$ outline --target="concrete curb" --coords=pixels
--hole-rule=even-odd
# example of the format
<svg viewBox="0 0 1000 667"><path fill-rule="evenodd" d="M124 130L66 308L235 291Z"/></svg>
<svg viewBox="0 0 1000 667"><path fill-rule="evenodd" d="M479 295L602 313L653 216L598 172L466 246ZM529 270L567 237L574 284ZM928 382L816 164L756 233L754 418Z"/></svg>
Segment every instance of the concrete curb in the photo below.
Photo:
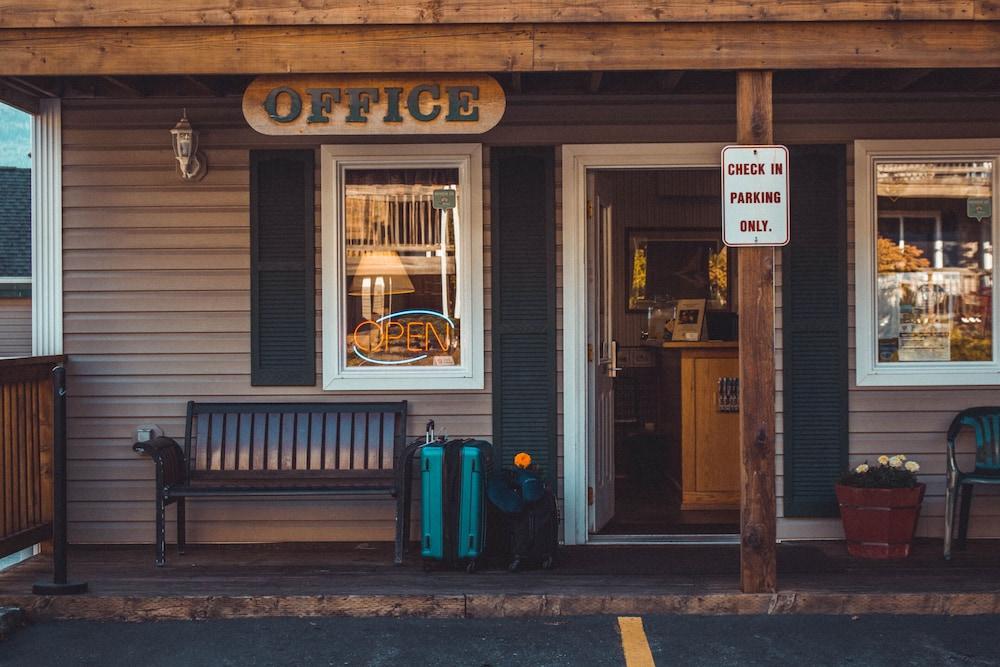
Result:
<svg viewBox="0 0 1000 667"><path fill-rule="evenodd" d="M896 614L976 615L1000 613L1000 593L843 593L812 591L790 591L773 594L722 593L699 595L550 595L546 594L368 595L269 596L167 596L153 597L88 595L78 596L34 596L0 598L0 606L18 606L29 620L108 620L134 622L165 620L191 620L276 617L322 617L329 616L376 617L475 618L666 614L721 615L822 614L843 615Z"/></svg>
<svg viewBox="0 0 1000 667"><path fill-rule="evenodd" d="M26 623L26 617L22 609L16 606L7 606L0 604L0 641L5 640Z"/></svg>

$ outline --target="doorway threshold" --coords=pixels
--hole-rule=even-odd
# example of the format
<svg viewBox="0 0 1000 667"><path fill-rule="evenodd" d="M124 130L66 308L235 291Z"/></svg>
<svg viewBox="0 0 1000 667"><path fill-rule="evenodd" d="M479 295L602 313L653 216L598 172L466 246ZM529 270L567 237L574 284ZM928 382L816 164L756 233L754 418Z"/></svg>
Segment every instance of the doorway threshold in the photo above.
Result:
<svg viewBox="0 0 1000 667"><path fill-rule="evenodd" d="M611 535L589 534L587 544L614 545L648 545L671 544L704 545L735 545L740 543L740 534L672 534L650 535Z"/></svg>

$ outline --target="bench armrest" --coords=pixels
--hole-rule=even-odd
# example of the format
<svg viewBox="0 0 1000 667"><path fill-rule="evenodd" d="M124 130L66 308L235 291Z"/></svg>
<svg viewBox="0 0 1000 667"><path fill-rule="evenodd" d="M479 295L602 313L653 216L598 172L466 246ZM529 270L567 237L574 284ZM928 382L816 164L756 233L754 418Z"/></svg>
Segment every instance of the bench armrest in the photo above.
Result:
<svg viewBox="0 0 1000 667"><path fill-rule="evenodd" d="M164 436L160 436L148 441L134 443L133 450L138 453L150 455L157 467L157 481L160 488L169 487L184 482L186 478L186 468L183 450L177 442L171 438Z"/></svg>

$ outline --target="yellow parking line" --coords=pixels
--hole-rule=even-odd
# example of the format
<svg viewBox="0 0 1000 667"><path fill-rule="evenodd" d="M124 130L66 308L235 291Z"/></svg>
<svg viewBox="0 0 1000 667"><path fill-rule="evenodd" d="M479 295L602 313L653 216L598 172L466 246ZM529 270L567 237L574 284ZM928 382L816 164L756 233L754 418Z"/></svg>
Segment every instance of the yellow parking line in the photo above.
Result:
<svg viewBox="0 0 1000 667"><path fill-rule="evenodd" d="M626 667L655 667L652 655L644 629L641 617L619 617L618 622Z"/></svg>

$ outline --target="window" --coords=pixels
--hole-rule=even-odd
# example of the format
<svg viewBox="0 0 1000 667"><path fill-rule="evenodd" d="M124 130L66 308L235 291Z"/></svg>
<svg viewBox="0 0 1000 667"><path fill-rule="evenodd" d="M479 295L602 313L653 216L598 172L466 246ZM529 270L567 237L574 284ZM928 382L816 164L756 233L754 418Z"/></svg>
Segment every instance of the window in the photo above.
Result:
<svg viewBox="0 0 1000 667"><path fill-rule="evenodd" d="M993 286L996 279L993 253L996 225L993 213L996 204L1000 141L856 142L856 177L857 385L921 385L1000 384L1000 371L994 313L997 307Z"/></svg>
<svg viewBox="0 0 1000 667"><path fill-rule="evenodd" d="M325 146L322 151L323 353L325 389L455 389L483 387L483 269L481 148L477 145L446 144L433 146Z"/></svg>

